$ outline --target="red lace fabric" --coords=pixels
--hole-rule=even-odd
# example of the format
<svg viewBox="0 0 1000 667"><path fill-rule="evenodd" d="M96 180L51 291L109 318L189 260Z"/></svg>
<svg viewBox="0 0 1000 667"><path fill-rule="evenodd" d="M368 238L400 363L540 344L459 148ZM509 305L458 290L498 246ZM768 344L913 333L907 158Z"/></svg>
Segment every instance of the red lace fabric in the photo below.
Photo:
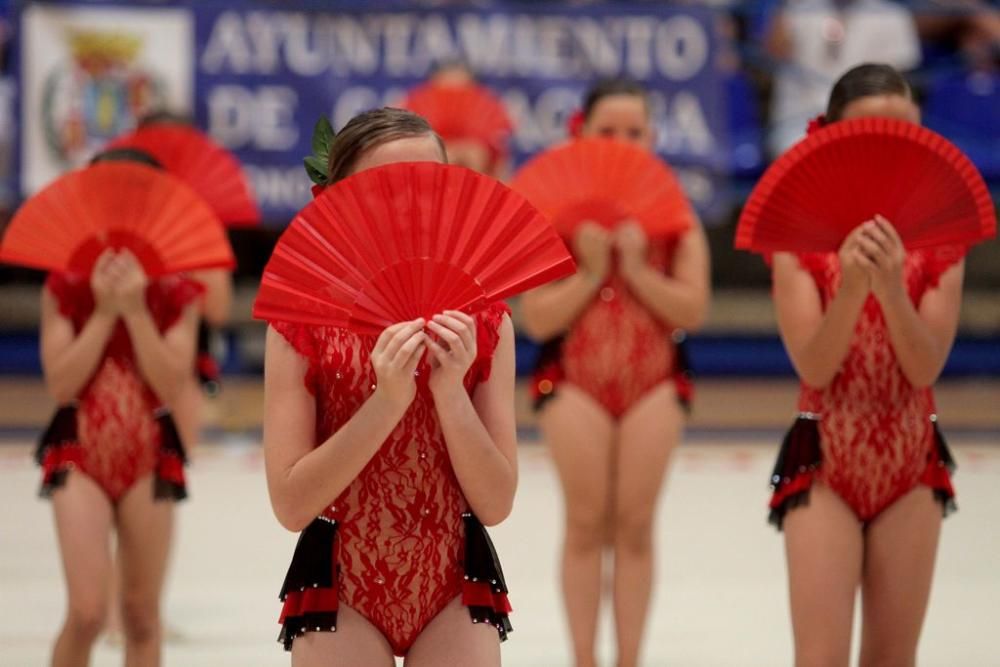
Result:
<svg viewBox="0 0 1000 667"><path fill-rule="evenodd" d="M838 374L827 388L820 390L801 385L799 411L820 415L819 430L823 462L815 475L841 496L853 509L861 521L868 521L921 482L934 487L950 483L939 459L933 421L935 407L932 388L917 389L909 383L895 357L881 308L874 296L870 296L859 318L849 352ZM904 278L911 301L918 306L926 291L936 286L940 275L965 254L960 248L908 252L904 268ZM812 274L819 289L824 306L832 299L840 283L839 261L835 253L801 255L801 264Z"/></svg>
<svg viewBox="0 0 1000 667"><path fill-rule="evenodd" d="M80 451L67 454L82 471L97 482L112 501L116 503L137 480L152 473L157 463L161 434L154 413L162 404L141 376L125 324L118 321L95 373L78 395L77 428ZM168 277L151 283L146 292L147 305L160 331L166 331L178 320L186 306L201 296L203 288L195 282L179 277ZM51 273L45 285L56 299L61 314L71 321L78 334L95 310L93 296L87 279Z"/></svg>
<svg viewBox="0 0 1000 667"><path fill-rule="evenodd" d="M580 388L600 403L611 416L619 418L651 389L675 375L677 365L675 348L671 338L674 329L656 318L629 290L623 278L614 273L594 299L579 317L563 340L561 352L561 365L564 379ZM649 263L662 273L669 273L677 241L650 243Z"/></svg>
<svg viewBox="0 0 1000 667"><path fill-rule="evenodd" d="M387 638L397 655L403 655L428 622L463 590L463 513L468 507L454 473L429 389L419 379L417 396L399 424L354 482L333 502L324 515L336 521L338 529L334 550L340 573L339 600L368 618ZM371 394L377 381L369 359L376 338L357 335L342 329L272 322L272 326L310 363L305 382L316 398L316 443L322 443L350 419ZM477 316L478 357L464 381L470 395L478 384L488 379L502 319L509 311L504 304L495 304ZM425 378L428 369L424 361L418 371Z"/></svg>

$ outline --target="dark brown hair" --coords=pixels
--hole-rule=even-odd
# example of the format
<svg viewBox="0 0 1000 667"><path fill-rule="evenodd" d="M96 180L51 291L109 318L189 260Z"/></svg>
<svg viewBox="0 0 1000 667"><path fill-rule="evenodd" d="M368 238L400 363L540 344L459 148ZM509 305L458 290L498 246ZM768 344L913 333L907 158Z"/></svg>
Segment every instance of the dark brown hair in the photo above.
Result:
<svg viewBox="0 0 1000 667"><path fill-rule="evenodd" d="M334 183L347 177L362 154L385 143L399 139L430 135L435 137L443 158L445 158L444 145L424 118L408 110L386 107L364 112L354 117L337 133L332 142L329 155L328 169L329 183Z"/></svg>
<svg viewBox="0 0 1000 667"><path fill-rule="evenodd" d="M845 108L852 102L865 97L887 95L900 95L912 100L912 90L903 75L887 64L865 63L849 70L833 85L825 116L826 122L835 122L841 120Z"/></svg>
<svg viewBox="0 0 1000 667"><path fill-rule="evenodd" d="M644 87L636 81L624 78L615 78L600 81L588 90L584 98L582 110L584 120L589 120L598 102L606 97L618 95L627 95L641 98L648 111L649 107L648 93Z"/></svg>
<svg viewBox="0 0 1000 667"><path fill-rule="evenodd" d="M160 124L170 124L188 126L194 126L193 120L189 115L168 110L169 109L156 109L141 117L137 124L139 128Z"/></svg>
<svg viewBox="0 0 1000 667"><path fill-rule="evenodd" d="M140 163L161 170L163 169L162 164L147 152L133 148L112 148L100 152L96 154L90 159L89 164L93 165L104 162L133 162Z"/></svg>

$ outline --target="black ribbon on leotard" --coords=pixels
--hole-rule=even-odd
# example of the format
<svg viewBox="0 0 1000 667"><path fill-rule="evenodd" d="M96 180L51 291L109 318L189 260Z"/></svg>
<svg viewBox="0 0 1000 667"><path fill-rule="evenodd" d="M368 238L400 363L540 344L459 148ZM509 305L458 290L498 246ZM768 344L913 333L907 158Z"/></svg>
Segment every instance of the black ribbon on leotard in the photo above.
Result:
<svg viewBox="0 0 1000 667"><path fill-rule="evenodd" d="M156 414L156 422L161 434L160 448L157 454L158 458L154 476L154 498L178 501L186 499L188 495L184 478L181 471L187 463L187 456L175 422L170 412L164 409L159 409Z"/></svg>
<svg viewBox="0 0 1000 667"><path fill-rule="evenodd" d="M463 516L465 531L465 578L474 583L488 584L494 593L506 596L508 589L495 548L484 526L471 512L465 512ZM467 606L474 622L487 623L496 627L501 641L505 641L508 635L513 629L507 613L494 607L480 606Z"/></svg>
<svg viewBox="0 0 1000 667"><path fill-rule="evenodd" d="M337 529L336 522L324 516L313 520L299 536L294 553L278 597L283 603L291 592L301 593L309 589L331 589L337 586L339 575L334 552ZM294 639L308 630L335 630L337 623L337 611L308 611L298 614L285 616L278 639L286 650L291 650Z"/></svg>
<svg viewBox="0 0 1000 667"><path fill-rule="evenodd" d="M949 475L954 474L957 468L957 465L935 418L933 424L936 451L939 463L948 471ZM954 493L947 489L941 488L934 488L933 491L936 500L941 504L943 516L947 517L958 509L954 497Z"/></svg>
<svg viewBox="0 0 1000 667"><path fill-rule="evenodd" d="M212 353L212 341L216 333L204 320L200 320L198 327L196 355L196 374L202 391L209 396L217 396L221 391L221 378L218 364Z"/></svg>
<svg viewBox="0 0 1000 667"><path fill-rule="evenodd" d="M770 487L775 494L780 494L796 481L800 476L812 473L821 464L822 458L819 429L819 420L811 416L802 415L796 420L784 438L770 480ZM788 511L796 507L808 504L809 489L808 486L784 498L780 504L770 509L769 522L780 530L785 516Z"/></svg>
<svg viewBox="0 0 1000 667"><path fill-rule="evenodd" d="M59 456L51 456L68 447L78 447L77 414L77 404L69 404L58 408L46 429L41 436L36 447L34 456L36 463L44 468L43 478L39 493L43 497L50 497L55 490L64 485L71 466L65 463L46 461L51 458L59 459Z"/></svg>

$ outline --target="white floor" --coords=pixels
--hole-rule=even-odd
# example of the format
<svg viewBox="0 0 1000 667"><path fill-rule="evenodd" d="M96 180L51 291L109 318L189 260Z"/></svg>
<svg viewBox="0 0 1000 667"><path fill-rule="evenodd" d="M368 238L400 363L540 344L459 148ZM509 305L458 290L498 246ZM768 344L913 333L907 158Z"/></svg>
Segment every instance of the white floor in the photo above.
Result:
<svg viewBox="0 0 1000 667"><path fill-rule="evenodd" d="M659 574L646 647L646 665L688 667L773 667L791 664L781 537L765 524L766 481L775 451L772 445L744 439L687 444L680 450L659 517ZM184 507L165 616L181 636L166 646L167 667L281 666L290 662L276 642L277 592L295 539L273 521L266 497L259 453L252 444L204 447L190 475L193 500ZM921 667L1000 667L1000 449L986 442L952 439L961 469L957 481L961 511L946 522L933 597L922 644ZM0 667L32 667L46 664L49 644L63 613L63 594L49 507L35 495L39 475L29 461L27 445L4 445L0 454ZM522 480L513 516L493 533L512 589L515 631L503 648L504 665L550 667L570 664L554 571L562 507L550 462L541 446L523 446L521 460ZM121 665L120 651L103 643L93 660L96 667ZM611 641L606 630L600 639L610 665Z"/></svg>

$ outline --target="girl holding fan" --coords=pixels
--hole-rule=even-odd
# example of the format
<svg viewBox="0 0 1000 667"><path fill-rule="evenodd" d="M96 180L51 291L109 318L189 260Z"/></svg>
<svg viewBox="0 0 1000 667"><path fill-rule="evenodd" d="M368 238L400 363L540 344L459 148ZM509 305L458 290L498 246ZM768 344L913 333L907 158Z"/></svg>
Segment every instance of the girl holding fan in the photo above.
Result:
<svg viewBox="0 0 1000 667"><path fill-rule="evenodd" d="M771 522L784 531L797 666L849 665L855 598L862 591L861 667L915 664L918 641L930 593L942 517L954 504L950 479L951 457L937 427L932 387L943 368L956 333L962 292L964 245L907 250L892 221L877 215L858 221L835 252L774 252L772 262L775 305L780 332L802 384L799 402L800 416L784 443L772 480ZM862 65L845 73L833 87L826 114L810 130L854 119L888 118L919 125L920 114L905 78L888 65Z"/></svg>
<svg viewBox="0 0 1000 667"><path fill-rule="evenodd" d="M613 602L618 651L617 664L623 667L637 666L652 587L654 514L670 457L680 440L690 388L678 340L705 320L709 297L709 259L706 239L673 177L675 203L654 215L679 220L678 233L655 237L627 213L607 216L604 225L591 220L583 208L572 222L572 246L580 267L577 275L526 294L522 301L524 329L545 345L533 385L540 424L562 482L566 522L562 558L562 586L576 666L595 666L595 642L606 552L613 556ZM646 90L633 82L614 80L596 85L586 96L582 111L574 121L574 132L584 140L605 138L598 150L617 150L621 142L635 147L643 160L649 160L656 139ZM515 179L514 186L529 179L527 166Z"/></svg>
<svg viewBox="0 0 1000 667"><path fill-rule="evenodd" d="M406 665L500 665L499 640L510 630L505 583L483 526L501 522L510 511L517 482L513 329L503 302L488 303L473 316L454 309L387 326L376 336L337 326L294 323L262 312L272 263L268 265L254 313L270 322L266 347L264 438L267 479L273 510L284 527L302 533L282 589L281 637L295 665L393 665L393 655L406 655ZM334 136L323 120L313 145L325 156L307 158L307 170L318 184L315 212L357 201L337 190L385 165L446 162L442 143L424 119L408 111L387 108L361 113ZM412 196L381 188L377 199L361 199L366 211ZM280 240L271 263L284 257ZM319 247L310 240L301 253ZM284 307L281 297L270 306Z"/></svg>

